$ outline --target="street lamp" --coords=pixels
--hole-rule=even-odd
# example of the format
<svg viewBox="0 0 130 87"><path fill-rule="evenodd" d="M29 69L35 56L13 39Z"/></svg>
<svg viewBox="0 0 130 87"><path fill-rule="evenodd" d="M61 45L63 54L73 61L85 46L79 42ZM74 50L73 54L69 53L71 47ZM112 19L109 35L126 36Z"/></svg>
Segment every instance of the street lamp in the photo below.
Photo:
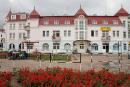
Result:
<svg viewBox="0 0 130 87"><path fill-rule="evenodd" d="M91 59L91 69L93 69L93 64L92 53L92 49L91 51L92 47L91 49L92 43L89 44L90 48L88 49L90 49Z"/></svg>

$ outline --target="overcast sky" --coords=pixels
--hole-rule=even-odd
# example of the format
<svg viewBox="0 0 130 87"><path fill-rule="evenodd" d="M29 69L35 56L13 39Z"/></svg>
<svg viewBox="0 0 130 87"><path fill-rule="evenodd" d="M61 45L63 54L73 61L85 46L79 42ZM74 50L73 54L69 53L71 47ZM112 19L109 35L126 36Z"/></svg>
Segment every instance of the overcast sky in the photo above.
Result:
<svg viewBox="0 0 130 87"><path fill-rule="evenodd" d="M74 15L79 8L81 3L82 7L88 15L92 15L95 14L99 15L103 15L107 14L108 15L112 15L116 13L118 9L119 10L121 7L121 3L125 9L130 13L130 0L0 0L0 22L1 24L4 23L4 18L7 14L10 8L11 8L13 12L30 12L34 7L35 6L38 11L41 15L64 15L62 14Z"/></svg>

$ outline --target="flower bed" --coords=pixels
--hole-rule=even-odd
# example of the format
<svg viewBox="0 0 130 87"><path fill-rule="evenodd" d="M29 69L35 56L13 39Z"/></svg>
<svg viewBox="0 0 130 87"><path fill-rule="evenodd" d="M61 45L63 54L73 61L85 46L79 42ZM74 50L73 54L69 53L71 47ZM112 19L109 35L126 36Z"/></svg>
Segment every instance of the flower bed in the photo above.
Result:
<svg viewBox="0 0 130 87"><path fill-rule="evenodd" d="M52 68L48 68L44 70L45 69L40 69L35 71L31 71L27 68L23 68L25 69L20 69L20 70L17 77L17 81L22 84L23 87L130 87L130 74L122 73L124 72L116 73L111 73L105 70L103 70L96 72L94 70L90 70L85 72L78 72L71 69Z"/></svg>
<svg viewBox="0 0 130 87"><path fill-rule="evenodd" d="M0 72L0 87L10 87L10 85L12 74L9 72Z"/></svg>

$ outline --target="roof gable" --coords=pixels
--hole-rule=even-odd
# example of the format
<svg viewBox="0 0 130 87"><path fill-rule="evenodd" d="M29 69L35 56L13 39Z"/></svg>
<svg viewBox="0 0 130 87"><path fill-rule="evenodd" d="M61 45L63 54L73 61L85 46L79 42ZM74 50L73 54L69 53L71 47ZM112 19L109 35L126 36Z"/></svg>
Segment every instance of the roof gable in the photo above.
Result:
<svg viewBox="0 0 130 87"><path fill-rule="evenodd" d="M125 9L121 7L121 9L114 15L117 16L128 16L129 14Z"/></svg>
<svg viewBox="0 0 130 87"><path fill-rule="evenodd" d="M80 5L80 9L76 12L75 16L78 17L76 16L82 15L87 16L87 15L83 9L82 9Z"/></svg>
<svg viewBox="0 0 130 87"><path fill-rule="evenodd" d="M40 16L40 14L36 11L35 6L33 10L30 14L30 18L39 18Z"/></svg>

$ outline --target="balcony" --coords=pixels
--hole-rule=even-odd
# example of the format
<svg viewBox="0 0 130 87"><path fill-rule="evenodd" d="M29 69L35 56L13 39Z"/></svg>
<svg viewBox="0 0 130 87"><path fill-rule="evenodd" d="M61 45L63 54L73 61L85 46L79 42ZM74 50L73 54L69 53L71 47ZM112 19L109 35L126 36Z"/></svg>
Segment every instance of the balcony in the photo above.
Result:
<svg viewBox="0 0 130 87"><path fill-rule="evenodd" d="M61 37L60 36L56 37L58 36L52 36L52 41L60 41L61 39Z"/></svg>
<svg viewBox="0 0 130 87"><path fill-rule="evenodd" d="M101 39L101 41L106 43L110 42L111 38L110 36L102 36Z"/></svg>

